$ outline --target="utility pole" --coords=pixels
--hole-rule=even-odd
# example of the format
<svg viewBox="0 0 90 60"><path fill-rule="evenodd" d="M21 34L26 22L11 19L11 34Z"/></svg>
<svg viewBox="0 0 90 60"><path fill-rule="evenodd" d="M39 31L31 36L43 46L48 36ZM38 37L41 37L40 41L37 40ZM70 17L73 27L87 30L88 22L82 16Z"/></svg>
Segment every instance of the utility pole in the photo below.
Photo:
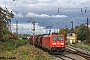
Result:
<svg viewBox="0 0 90 60"><path fill-rule="evenodd" d="M72 32L73 30L73 21L69 23L72 23Z"/></svg>
<svg viewBox="0 0 90 60"><path fill-rule="evenodd" d="M33 27L33 37L35 34L35 23L36 22L32 21Z"/></svg>
<svg viewBox="0 0 90 60"><path fill-rule="evenodd" d="M3 39L2 30L2 17L1 13L2 13L0 8L0 41L4 40Z"/></svg>
<svg viewBox="0 0 90 60"><path fill-rule="evenodd" d="M18 39L18 21L16 21L16 36Z"/></svg>
<svg viewBox="0 0 90 60"><path fill-rule="evenodd" d="M59 7L58 9L58 15L59 13Z"/></svg>
<svg viewBox="0 0 90 60"><path fill-rule="evenodd" d="M50 34L52 26L47 26L46 29L49 29L49 34Z"/></svg>
<svg viewBox="0 0 90 60"><path fill-rule="evenodd" d="M33 30L33 37L35 34L35 21L30 18L31 22L32 20L33 27L32 32Z"/></svg>
<svg viewBox="0 0 90 60"><path fill-rule="evenodd" d="M35 21L30 18L31 21L32 21L33 27L32 31L33 31L33 36L35 35ZM34 46L34 41L33 41L33 46ZM33 38L35 38L33 37Z"/></svg>
<svg viewBox="0 0 90 60"><path fill-rule="evenodd" d="M87 42L89 42L88 38L89 40L89 34L88 23L88 19L87 17L87 24L86 22L87 26L86 38Z"/></svg>
<svg viewBox="0 0 90 60"><path fill-rule="evenodd" d="M58 30L58 26L57 29L57 33L59 33Z"/></svg>

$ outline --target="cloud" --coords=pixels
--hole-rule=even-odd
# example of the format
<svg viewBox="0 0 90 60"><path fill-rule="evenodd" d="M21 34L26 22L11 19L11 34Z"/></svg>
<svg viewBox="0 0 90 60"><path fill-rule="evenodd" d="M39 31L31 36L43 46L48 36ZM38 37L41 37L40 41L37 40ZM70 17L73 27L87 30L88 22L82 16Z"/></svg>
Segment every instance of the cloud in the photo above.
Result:
<svg viewBox="0 0 90 60"><path fill-rule="evenodd" d="M20 18L24 17L22 13L22 12L17 13L13 12L15 16L15 17L19 17Z"/></svg>
<svg viewBox="0 0 90 60"><path fill-rule="evenodd" d="M20 17L21 19L18 18L18 20L27 20L24 18L30 17L34 17L47 18L66 18L62 19L59 20L61 22L64 21L62 22L67 22L68 23L70 21L76 19L74 18L75 19L70 18L71 16L72 17L77 15L79 18L80 19L77 20L81 20L78 22L82 22L82 20L80 18L83 18L81 17L83 16L88 17L89 15L90 17L90 15L84 14L86 15L79 16L81 15L78 16L77 14L82 13L80 11L82 7L83 12L86 8L84 7L87 7L87 11L89 11L90 9L89 10L90 6L90 0L14 0L16 1L10 0L1 0L0 2L0 6L4 8L5 10L5 6L9 9L14 11L15 18L13 19L16 20L17 20L17 17ZM43 26L49 24L51 23L49 23L50 21L50 19L46 19L48 20L47 21L43 19L43 21L41 18L40 22L38 18L38 20L40 23L41 21ZM58 13L57 9L59 8L60 10L60 14L62 15L54 15ZM55 20L57 23L58 21L58 19L51 19L51 22L53 20ZM70 17L67 18L64 17ZM83 19L84 21L86 20L84 19ZM41 28L45 29L43 27ZM42 23L45 22L47 23ZM25 27L27 27L26 25Z"/></svg>
<svg viewBox="0 0 90 60"><path fill-rule="evenodd" d="M33 30L32 32L33 27L32 23L30 24L18 24L18 33L21 34L21 33L24 34L28 34L33 35ZM49 33L49 29L47 29L39 25L39 23L36 23L35 26L35 34L42 34ZM16 24L14 24L10 27L12 27L12 32L16 32ZM57 32L57 29L51 29L51 34L53 32ZM59 29L58 30L59 32Z"/></svg>
<svg viewBox="0 0 90 60"><path fill-rule="evenodd" d="M90 29L90 24L89 27Z"/></svg>
<svg viewBox="0 0 90 60"><path fill-rule="evenodd" d="M5 8L5 6L9 9L16 11L20 11L18 12L22 11L26 12L33 11L31 12L40 11L38 12L47 11L56 11L58 7L59 9L60 7L61 12L62 11L65 9L66 10L71 8L69 7L74 8L78 8L87 7L88 6L89 8L90 4L89 5L90 1L88 0L14 0L16 1L10 0L1 0L0 2L0 6L4 8Z"/></svg>
<svg viewBox="0 0 90 60"><path fill-rule="evenodd" d="M37 14L33 12L28 12L30 13L27 13L26 17L35 17L48 18L64 18L68 16L64 15L53 15L41 14Z"/></svg>
<svg viewBox="0 0 90 60"><path fill-rule="evenodd" d="M18 24L18 33L20 34L21 33L26 34L26 33L29 34L33 34L33 30L32 32L33 27L32 23L27 23L29 24ZM37 22L35 25L35 30L36 34L45 33L45 31L44 27L39 26ZM16 24L13 24L12 27L12 32L16 32ZM28 32L29 33L27 33L27 32Z"/></svg>

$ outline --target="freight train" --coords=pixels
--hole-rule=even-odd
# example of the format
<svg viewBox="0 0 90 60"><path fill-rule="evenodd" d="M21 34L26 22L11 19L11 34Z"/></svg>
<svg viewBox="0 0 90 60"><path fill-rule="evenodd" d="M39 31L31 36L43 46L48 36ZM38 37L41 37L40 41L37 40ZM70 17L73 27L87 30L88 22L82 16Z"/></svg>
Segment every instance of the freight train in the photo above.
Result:
<svg viewBox="0 0 90 60"><path fill-rule="evenodd" d="M28 41L29 41L30 44L34 44L34 45L48 50L54 52L64 52L66 44L65 43L65 38L63 34L51 33L53 34L43 34L32 36L30 37Z"/></svg>

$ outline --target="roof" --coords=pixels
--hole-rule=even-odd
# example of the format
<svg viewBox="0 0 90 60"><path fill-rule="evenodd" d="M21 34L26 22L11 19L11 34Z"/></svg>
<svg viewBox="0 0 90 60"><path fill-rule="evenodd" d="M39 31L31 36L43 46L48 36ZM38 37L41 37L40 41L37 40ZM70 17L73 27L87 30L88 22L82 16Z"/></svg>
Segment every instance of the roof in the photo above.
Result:
<svg viewBox="0 0 90 60"><path fill-rule="evenodd" d="M76 33L77 35L76 31L67 31L67 33Z"/></svg>

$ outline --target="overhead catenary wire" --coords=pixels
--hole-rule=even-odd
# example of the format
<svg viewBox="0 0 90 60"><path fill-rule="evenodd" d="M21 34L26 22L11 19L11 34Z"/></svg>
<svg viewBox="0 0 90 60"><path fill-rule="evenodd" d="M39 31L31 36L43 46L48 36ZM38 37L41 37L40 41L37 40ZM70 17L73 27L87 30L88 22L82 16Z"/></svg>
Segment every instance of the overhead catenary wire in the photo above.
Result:
<svg viewBox="0 0 90 60"><path fill-rule="evenodd" d="M68 18L69 19L73 17L76 17L82 15L88 14L90 12L90 10L87 10L88 6L90 6L90 5L86 6L86 7L83 7L81 8L81 13ZM68 7L68 8L66 8L64 10L65 10L71 7L76 4L74 4ZM83 11L83 8L86 9ZM82 1L80 0L79 2ZM80 8L77 8L80 9ZM77 3L76 3L77 4ZM63 10L62 10L63 11Z"/></svg>
<svg viewBox="0 0 90 60"><path fill-rule="evenodd" d="M6 7L6 0L5 1L5 9Z"/></svg>
<svg viewBox="0 0 90 60"><path fill-rule="evenodd" d="M17 4L17 2L20 0L17 0L12 9L13 11L15 7ZM16 0L12 0L14 1Z"/></svg>
<svg viewBox="0 0 90 60"><path fill-rule="evenodd" d="M87 10L87 7L89 6L85 7L81 8L81 13L70 17L68 18L67 16L66 18L70 19L70 18L75 17L76 18L78 15L78 17L82 15L88 14L90 11L90 10ZM83 12L83 8L85 9ZM75 20L76 20L76 19L75 19Z"/></svg>
<svg viewBox="0 0 90 60"><path fill-rule="evenodd" d="M8 1L5 0L5 9L8 9L7 4ZM12 3L11 3L10 7L12 7L13 3L13 1L14 1L16 0L13 0Z"/></svg>
<svg viewBox="0 0 90 60"><path fill-rule="evenodd" d="M75 3L66 8L61 11L62 13L62 11L74 6L75 5L81 2L83 0L80 0ZM12 0L17 2L15 3L12 10L14 10L14 9L17 4L18 0ZM58 9L58 13L61 13L59 11L61 10Z"/></svg>
<svg viewBox="0 0 90 60"><path fill-rule="evenodd" d="M78 0L78 1L65 8L60 11L60 8L58 6L59 12L59 13L72 7L77 4L81 2L83 0ZM49 5L49 6L46 7L53 7ZM56 8L58 7L54 7L52 8ZM79 7L78 9L80 9Z"/></svg>
<svg viewBox="0 0 90 60"><path fill-rule="evenodd" d="M88 11L87 12L87 8L89 5L86 7L82 7L81 10L81 14L75 15L71 17L70 18L82 15L82 14L86 14L86 13L90 12L90 10ZM57 10L61 12L68 9L69 8L81 2L81 0L79 0L78 3L73 4L66 8L60 11L61 10ZM84 13L82 9L85 8ZM78 9L80 9L79 7ZM59 8L58 7L58 9L59 9Z"/></svg>
<svg viewBox="0 0 90 60"><path fill-rule="evenodd" d="M13 5L15 1L16 0L12 0L11 6L13 9Z"/></svg>
<svg viewBox="0 0 90 60"><path fill-rule="evenodd" d="M62 10L63 12L63 10L67 10L67 9L72 7L77 4L81 2L83 0L78 0L77 2L69 6Z"/></svg>
<svg viewBox="0 0 90 60"><path fill-rule="evenodd" d="M74 18L81 16L82 15L88 14L90 11L89 9L87 12L87 6L86 8L83 13L82 10L81 11L82 13L78 14L68 18L68 20L73 17L76 17ZM87 18L87 17L86 16L86 18ZM77 19L75 19L75 20L76 20Z"/></svg>
<svg viewBox="0 0 90 60"><path fill-rule="evenodd" d="M87 8L88 6L87 7L78 8L78 9L81 9L81 11L82 13L69 17L69 18L67 17L66 18L70 19L70 18L75 17L76 18L77 16L80 16L83 15L87 13L90 12L90 10L89 11L87 11ZM70 6L60 11L60 8L58 8L58 15L61 12L70 8L73 7L75 5L81 2L82 0L80 0L77 2L71 5ZM83 8L85 8L84 12L82 11ZM83 13L83 14L82 14Z"/></svg>
<svg viewBox="0 0 90 60"><path fill-rule="evenodd" d="M12 3L10 5L12 10L14 10L15 6L16 8L17 2L20 0L12 0ZM6 5L6 0L5 1L5 8L8 9ZM14 3L15 3L15 4L14 5Z"/></svg>
<svg viewBox="0 0 90 60"><path fill-rule="evenodd" d="M58 14L59 14L63 11L68 9L81 2L83 0L78 0L77 2L67 7L60 11L60 8L58 8Z"/></svg>
<svg viewBox="0 0 90 60"><path fill-rule="evenodd" d="M69 20L72 19L74 16L75 18L81 16L82 15L88 14L90 11L89 9L88 11L86 6L84 11L84 13L81 7L81 13L70 17L66 17L68 21ZM75 19L75 20L76 20L77 19Z"/></svg>

